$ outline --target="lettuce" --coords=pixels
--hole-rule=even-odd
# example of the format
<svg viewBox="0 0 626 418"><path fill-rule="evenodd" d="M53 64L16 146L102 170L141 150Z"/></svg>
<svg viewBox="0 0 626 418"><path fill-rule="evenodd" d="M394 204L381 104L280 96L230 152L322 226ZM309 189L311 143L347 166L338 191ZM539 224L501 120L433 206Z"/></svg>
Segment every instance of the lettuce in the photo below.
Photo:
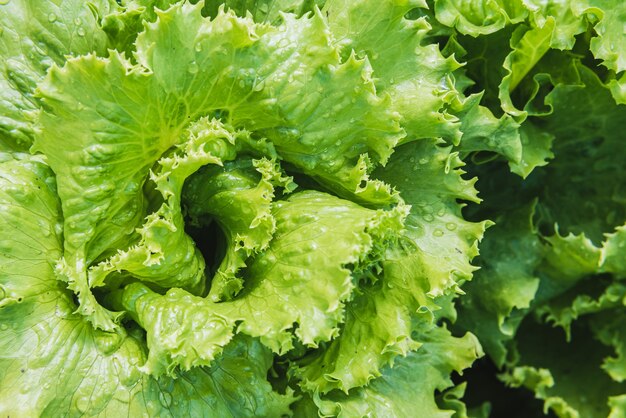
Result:
<svg viewBox="0 0 626 418"><path fill-rule="evenodd" d="M224 416L463 417L510 413L493 392L481 393L483 365L493 362L503 385L531 392L559 417L621 417L626 409L625 252L626 238L622 126L626 122L624 8L615 1L364 1L327 0L235 1L100 0L91 2L0 0L0 410L5 416ZM530 402L523 413L538 414Z"/></svg>

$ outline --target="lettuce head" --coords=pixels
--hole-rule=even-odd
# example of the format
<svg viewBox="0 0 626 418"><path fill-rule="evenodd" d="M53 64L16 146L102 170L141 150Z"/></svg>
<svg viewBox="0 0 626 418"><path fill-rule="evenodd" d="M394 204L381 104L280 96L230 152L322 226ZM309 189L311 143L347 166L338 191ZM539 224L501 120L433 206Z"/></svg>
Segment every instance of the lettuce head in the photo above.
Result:
<svg viewBox="0 0 626 418"><path fill-rule="evenodd" d="M560 417L626 417L626 286L626 176L623 126L626 121L626 8L614 0L511 1L367 0L190 1L144 0L0 0L0 416L406 417L484 417L514 413L497 390L526 399L519 412L529 417L542 410L532 400L532 392L545 411ZM497 376L499 390L482 383Z"/></svg>

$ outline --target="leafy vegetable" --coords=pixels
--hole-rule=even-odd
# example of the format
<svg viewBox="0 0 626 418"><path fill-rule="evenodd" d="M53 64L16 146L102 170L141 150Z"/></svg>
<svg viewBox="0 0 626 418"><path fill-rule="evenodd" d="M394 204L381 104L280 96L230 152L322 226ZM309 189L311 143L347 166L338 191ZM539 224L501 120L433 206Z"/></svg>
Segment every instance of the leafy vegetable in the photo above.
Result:
<svg viewBox="0 0 626 418"><path fill-rule="evenodd" d="M481 393L481 365L494 362L500 381L522 395L529 390L559 417L623 417L626 413L625 279L626 205L622 124L626 121L624 9L620 2L571 0L548 1L330 0L232 1L100 0L91 2L3 0L0 9L0 414L11 416L221 416L473 417L513 413L495 392ZM539 413L529 401L519 413L530 417Z"/></svg>

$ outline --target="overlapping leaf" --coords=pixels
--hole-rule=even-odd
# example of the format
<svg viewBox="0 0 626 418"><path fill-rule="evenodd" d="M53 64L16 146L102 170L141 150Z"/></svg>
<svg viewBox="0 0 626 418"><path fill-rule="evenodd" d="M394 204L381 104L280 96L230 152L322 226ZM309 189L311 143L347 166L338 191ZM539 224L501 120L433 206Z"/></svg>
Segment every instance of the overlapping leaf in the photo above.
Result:
<svg viewBox="0 0 626 418"><path fill-rule="evenodd" d="M381 377L374 380L366 387L354 390L348 394L337 392L315 399L322 416L333 416L344 417L373 415L378 416L403 417L417 414L427 417L453 417L454 410L441 410L433 398L434 391L443 391L453 385L449 377L452 371L460 372L471 364L480 354L480 349L474 337L468 334L461 338L453 337L445 328L436 328L424 335L425 343L416 351L397 361L393 368L386 368Z"/></svg>
<svg viewBox="0 0 626 418"><path fill-rule="evenodd" d="M469 263L477 253L477 245L488 223L471 223L463 220L458 200L477 200L472 180L462 179L461 163L456 153L452 153L449 147L442 147L435 141L423 140L401 146L384 169L374 173L395 187L412 207L406 222L407 228L398 247L388 251L383 262L380 278L371 285L362 285L355 299L348 304L345 325L340 336L311 359L305 359L302 367L296 371L307 389L325 392L336 388L345 391L361 386L380 374L385 365L392 364L398 355L404 355L421 344L411 338L412 323L418 310L439 310L433 297L456 291L458 283L470 277L475 268ZM359 353L359 359L354 359L354 352Z"/></svg>
<svg viewBox="0 0 626 418"><path fill-rule="evenodd" d="M320 192L302 192L292 195L288 200L275 203L272 213L276 221L276 232L267 250L258 255L248 266L244 290L234 300L218 303L191 295L179 289L172 289L163 297L140 285L125 288L120 302L147 331L150 356L146 370L157 375L180 364L187 368L193 365L210 364L215 352L228 342L233 333L234 323L238 322L237 331L257 337L274 351L284 353L293 347L293 332L303 344L313 346L337 336L340 324L344 319L344 302L350 298L354 285L348 266L365 265L376 258L401 226L406 210L401 206L389 212L366 209L352 203Z"/></svg>
<svg viewBox="0 0 626 418"><path fill-rule="evenodd" d="M458 120L446 111L447 104L457 95L450 73L460 66L452 57L444 58L437 45L424 42L429 26L425 19L409 20L403 17L413 8L426 6L422 1L403 1L387 0L378 2L337 0L325 2L324 10L328 16L330 28L345 57L353 51L360 55L367 55L376 76L376 85L378 90L389 94L392 109L400 114L402 127L406 130L409 139L439 137L444 137L456 143L460 135Z"/></svg>
<svg viewBox="0 0 626 418"><path fill-rule="evenodd" d="M15 0L3 3L0 9L0 98L0 134L7 143L20 150L26 151L33 141L34 137L33 123L34 113L40 106L34 94L36 86L44 77L48 69L54 64L62 65L68 56L76 56L93 52L99 55L106 55L107 37L98 25L98 13L104 14L118 7L114 1L100 0L89 3L73 0L65 0L56 2L46 1L37 4L24 0Z"/></svg>
<svg viewBox="0 0 626 418"><path fill-rule="evenodd" d="M376 96L363 62L354 58L340 65L337 51L330 43L321 15L301 19L289 18L281 29L254 24L250 19L223 12L211 22L200 15L200 6L175 5L166 12L158 12L160 19L150 24L137 40L137 59L140 65L135 66L114 51L107 60L91 55L73 60L62 68L53 68L39 90L46 106L40 118L42 132L35 149L46 153L57 176L65 221L64 257L57 272L79 295L82 311L98 328L115 329L115 318L99 307L91 295L86 273L87 266L104 253L123 245L143 217L141 188L151 166L169 148L184 139L183 132L189 121L216 111L228 112L228 121L237 126L244 126L270 139L283 158L342 194L358 194L365 200L389 202L391 192L381 184L366 181L368 160L366 153L375 161L385 162L400 134L393 117ZM325 123L333 112L333 129L329 131ZM63 148L57 145L63 139Z"/></svg>
<svg viewBox="0 0 626 418"><path fill-rule="evenodd" d="M0 196L0 226L2 231L10 231L15 240L0 249L0 324L0 410L6 416L55 415L75 416L80 415L134 415L146 413L162 416L178 416L182 414L206 414L218 416L275 416L288 413L291 396L274 393L266 378L272 355L256 341L238 336L211 368L197 369L187 373L177 373L176 379L169 378L153 379L142 374L138 368L146 359L145 344L138 332L121 330L111 333L96 330L80 315L73 312L76 308L69 291L53 276L54 261L61 252L61 207L56 192L53 173L39 158L22 155L11 156L1 153L0 178L2 189ZM235 378L225 370L239 370Z"/></svg>

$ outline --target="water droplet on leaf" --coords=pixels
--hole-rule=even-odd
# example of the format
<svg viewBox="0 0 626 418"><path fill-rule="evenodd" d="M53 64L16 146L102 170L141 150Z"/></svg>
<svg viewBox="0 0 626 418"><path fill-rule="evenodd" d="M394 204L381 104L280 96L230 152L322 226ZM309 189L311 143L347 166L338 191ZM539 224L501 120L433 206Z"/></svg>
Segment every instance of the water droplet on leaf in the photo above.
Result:
<svg viewBox="0 0 626 418"><path fill-rule="evenodd" d="M90 399L88 397L82 396L84 397L79 397L75 402L76 409L83 414L87 412L89 408L90 403Z"/></svg>
<svg viewBox="0 0 626 418"><path fill-rule="evenodd" d="M170 392L161 392L159 395L159 400L163 407L167 408L171 406L173 398Z"/></svg>
<svg viewBox="0 0 626 418"><path fill-rule="evenodd" d="M446 229L449 229L447 230L452 231L456 229L457 227L458 226L454 223L450 222L446 224Z"/></svg>

